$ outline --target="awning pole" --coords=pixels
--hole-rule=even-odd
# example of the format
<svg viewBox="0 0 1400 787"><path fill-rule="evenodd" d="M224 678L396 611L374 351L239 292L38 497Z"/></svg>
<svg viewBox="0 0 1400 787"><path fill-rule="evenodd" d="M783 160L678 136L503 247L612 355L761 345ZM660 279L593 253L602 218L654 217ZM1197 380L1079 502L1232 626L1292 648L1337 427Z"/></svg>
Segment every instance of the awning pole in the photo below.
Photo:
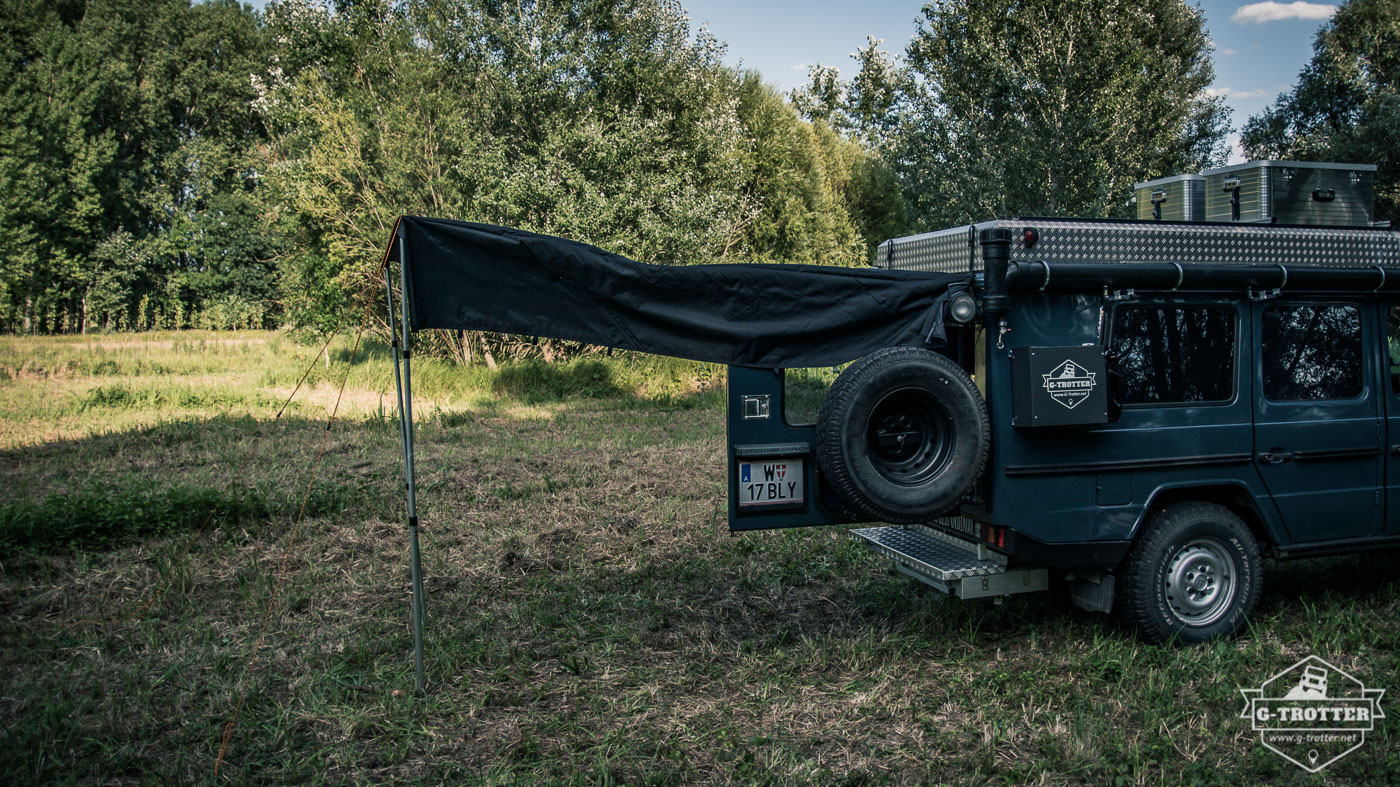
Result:
<svg viewBox="0 0 1400 787"><path fill-rule="evenodd" d="M416 692L421 694L425 693L422 633L426 618L426 609L423 589L415 495L413 428L411 400L411 345L407 299L408 295L406 245L401 235L399 241L402 307L402 347L397 337L392 342L395 367L395 379L405 463L405 468L412 590L412 618ZM395 333L395 318L390 275L386 265L385 274L391 336Z"/></svg>

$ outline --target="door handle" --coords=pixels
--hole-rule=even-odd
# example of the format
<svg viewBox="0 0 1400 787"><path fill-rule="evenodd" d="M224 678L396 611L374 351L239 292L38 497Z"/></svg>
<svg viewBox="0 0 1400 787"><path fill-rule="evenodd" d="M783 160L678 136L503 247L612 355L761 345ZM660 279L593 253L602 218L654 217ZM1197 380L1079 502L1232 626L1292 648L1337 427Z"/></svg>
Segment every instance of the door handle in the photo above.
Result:
<svg viewBox="0 0 1400 787"><path fill-rule="evenodd" d="M1290 452L1261 452L1258 456L1259 461L1271 464L1277 464L1293 458L1294 454Z"/></svg>
<svg viewBox="0 0 1400 787"><path fill-rule="evenodd" d="M1400 456L1400 445L1390 445L1390 453L1393 455Z"/></svg>

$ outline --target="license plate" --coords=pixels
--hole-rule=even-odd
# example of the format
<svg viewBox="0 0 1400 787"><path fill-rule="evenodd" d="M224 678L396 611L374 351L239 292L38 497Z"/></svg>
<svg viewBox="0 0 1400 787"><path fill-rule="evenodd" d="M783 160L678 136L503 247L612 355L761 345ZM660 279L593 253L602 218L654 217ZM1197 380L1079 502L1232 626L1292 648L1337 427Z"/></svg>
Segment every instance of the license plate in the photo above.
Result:
<svg viewBox="0 0 1400 787"><path fill-rule="evenodd" d="M801 504L805 499L803 459L783 459L774 461L738 462L738 506L743 507Z"/></svg>

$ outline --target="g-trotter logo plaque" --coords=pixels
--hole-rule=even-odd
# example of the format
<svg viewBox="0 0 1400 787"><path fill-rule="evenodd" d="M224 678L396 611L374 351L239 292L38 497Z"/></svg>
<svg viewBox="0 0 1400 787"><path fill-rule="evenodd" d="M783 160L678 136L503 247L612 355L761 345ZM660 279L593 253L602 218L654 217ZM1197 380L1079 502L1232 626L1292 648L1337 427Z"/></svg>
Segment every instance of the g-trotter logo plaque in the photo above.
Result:
<svg viewBox="0 0 1400 787"><path fill-rule="evenodd" d="M1097 385L1097 374L1089 371L1071 360L1066 360L1049 373L1042 375L1043 386L1051 398L1068 409L1073 409L1087 399Z"/></svg>
<svg viewBox="0 0 1400 787"><path fill-rule="evenodd" d="M1053 347L1036 346L1013 348L1010 354L1013 414L1013 425L1017 427L1048 427L1107 423L1109 405L1106 360L1103 348L1096 344Z"/></svg>
<svg viewBox="0 0 1400 787"><path fill-rule="evenodd" d="M1267 680L1258 689L1239 689L1247 702L1240 717L1250 719L1253 730L1259 731L1262 745L1312 774L1320 771L1363 745L1376 720L1386 718L1378 703L1385 689L1370 689L1346 672L1315 656L1308 656Z"/></svg>

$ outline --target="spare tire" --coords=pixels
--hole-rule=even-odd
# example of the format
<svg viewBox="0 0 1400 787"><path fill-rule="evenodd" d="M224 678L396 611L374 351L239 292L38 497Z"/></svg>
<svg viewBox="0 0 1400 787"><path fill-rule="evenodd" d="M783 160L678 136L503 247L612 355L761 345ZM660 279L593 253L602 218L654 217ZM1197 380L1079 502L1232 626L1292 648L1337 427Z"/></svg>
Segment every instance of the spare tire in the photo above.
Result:
<svg viewBox="0 0 1400 787"><path fill-rule="evenodd" d="M818 416L817 461L826 479L840 498L858 513L876 520L904 524L923 522L954 509L979 477L987 459L989 428L985 403L970 377L948 357L920 348L901 347L881 350L854 363L840 374L823 399Z"/></svg>

